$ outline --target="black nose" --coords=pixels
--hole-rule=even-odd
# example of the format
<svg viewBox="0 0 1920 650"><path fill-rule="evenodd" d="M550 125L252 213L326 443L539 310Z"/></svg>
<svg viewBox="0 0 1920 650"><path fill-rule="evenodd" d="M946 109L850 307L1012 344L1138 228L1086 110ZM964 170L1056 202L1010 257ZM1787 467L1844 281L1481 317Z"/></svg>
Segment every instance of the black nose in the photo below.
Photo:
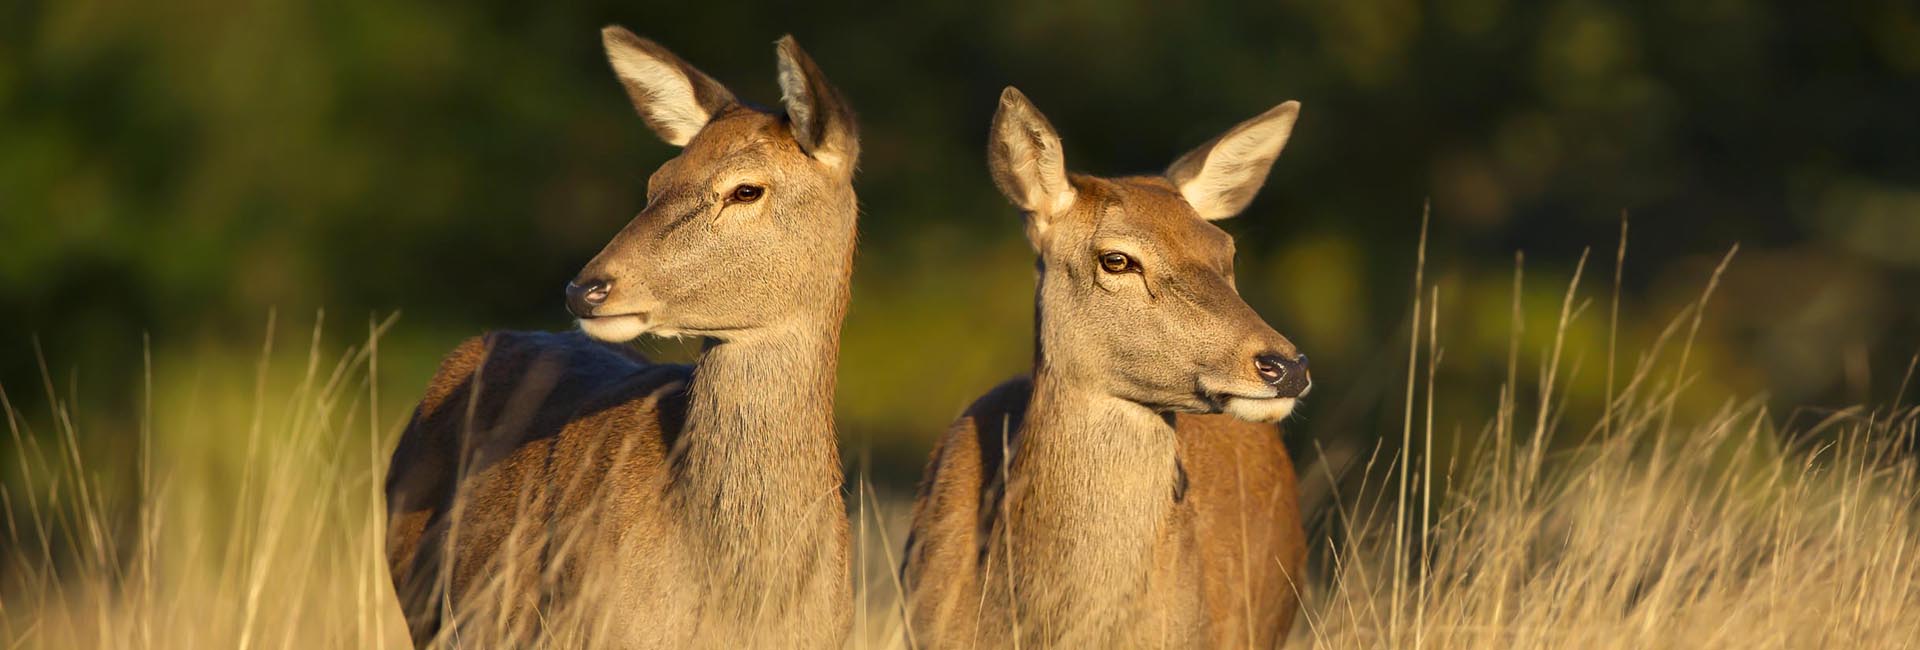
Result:
<svg viewBox="0 0 1920 650"><path fill-rule="evenodd" d="M1307 356L1301 353L1291 359L1278 354L1261 354L1255 358L1256 371L1264 382L1275 388L1277 392L1276 397L1300 397L1311 385Z"/></svg>
<svg viewBox="0 0 1920 650"><path fill-rule="evenodd" d="M567 283L566 292L566 304L569 312L579 318L591 318L596 308L606 302L610 293L611 281L602 279L587 279Z"/></svg>

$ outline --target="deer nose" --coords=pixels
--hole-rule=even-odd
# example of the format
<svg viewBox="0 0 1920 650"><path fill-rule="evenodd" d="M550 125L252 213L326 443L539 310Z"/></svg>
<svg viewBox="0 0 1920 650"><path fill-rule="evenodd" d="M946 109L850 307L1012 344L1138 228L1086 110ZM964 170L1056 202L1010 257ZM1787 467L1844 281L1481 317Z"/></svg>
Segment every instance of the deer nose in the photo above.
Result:
<svg viewBox="0 0 1920 650"><path fill-rule="evenodd" d="M1290 359L1274 352L1255 356L1255 368L1261 380L1276 389L1278 398L1295 398L1304 395L1311 387L1307 355L1299 354Z"/></svg>
<svg viewBox="0 0 1920 650"><path fill-rule="evenodd" d="M588 279L569 282L566 288L566 303L568 311L577 318L590 318L597 307L605 303L609 297L612 284L610 280L600 279Z"/></svg>

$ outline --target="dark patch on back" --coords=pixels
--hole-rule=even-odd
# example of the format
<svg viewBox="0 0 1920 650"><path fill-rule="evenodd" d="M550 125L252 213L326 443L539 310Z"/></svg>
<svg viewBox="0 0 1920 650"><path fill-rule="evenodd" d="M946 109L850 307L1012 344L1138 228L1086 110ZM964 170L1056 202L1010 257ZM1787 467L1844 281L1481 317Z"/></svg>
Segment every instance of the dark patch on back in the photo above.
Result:
<svg viewBox="0 0 1920 650"><path fill-rule="evenodd" d="M1176 504L1184 502L1189 488L1189 477L1182 460L1176 455L1174 465L1173 500Z"/></svg>
<svg viewBox="0 0 1920 650"><path fill-rule="evenodd" d="M993 523L1006 493L1004 467L1011 461L1006 455L1012 451L1032 394L1032 379L1023 377L1001 384L971 405L964 416L973 420L982 476L979 510L976 514L979 561L984 562L989 551Z"/></svg>
<svg viewBox="0 0 1920 650"><path fill-rule="evenodd" d="M463 343L444 361L396 447L385 482L390 519L407 512L429 512L420 530L429 531L453 512L456 492L466 487L466 477L478 475L526 445L551 441L578 414L612 406L612 401L594 397L596 384L619 383L659 368L633 350L594 341L579 332L504 332L492 332ZM439 628L442 594L437 579L444 562L466 563L474 560L449 555L450 550L434 540L414 539L418 545L405 564L389 566L415 642L434 637Z"/></svg>

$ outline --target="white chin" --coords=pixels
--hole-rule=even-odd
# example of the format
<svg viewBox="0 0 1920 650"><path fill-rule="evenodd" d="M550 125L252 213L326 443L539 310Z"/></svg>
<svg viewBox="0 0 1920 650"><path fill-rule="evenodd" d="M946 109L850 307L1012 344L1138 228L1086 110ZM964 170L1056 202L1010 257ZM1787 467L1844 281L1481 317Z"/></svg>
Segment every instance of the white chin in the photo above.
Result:
<svg viewBox="0 0 1920 650"><path fill-rule="evenodd" d="M1225 402L1223 411L1239 419L1256 422L1278 422L1288 417L1295 409L1298 401L1294 398L1274 398L1262 399L1238 397L1229 397Z"/></svg>
<svg viewBox="0 0 1920 650"><path fill-rule="evenodd" d="M581 329L592 338L606 342L623 343L636 339L647 331L648 325L643 317L629 315L582 319L578 321Z"/></svg>

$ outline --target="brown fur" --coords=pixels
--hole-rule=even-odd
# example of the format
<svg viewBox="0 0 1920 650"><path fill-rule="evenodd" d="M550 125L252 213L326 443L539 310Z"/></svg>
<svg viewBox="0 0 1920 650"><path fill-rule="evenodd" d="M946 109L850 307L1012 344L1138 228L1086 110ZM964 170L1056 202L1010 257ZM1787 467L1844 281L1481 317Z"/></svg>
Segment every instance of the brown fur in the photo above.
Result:
<svg viewBox="0 0 1920 650"><path fill-rule="evenodd" d="M1307 369L1297 349L1241 300L1232 279L1233 240L1207 220L1231 216L1249 200L1289 133L1297 104L1279 106L1180 159L1168 175L1111 179L1067 173L1054 129L1017 90L1007 89L990 138L989 165L997 185L1027 216L1027 234L1040 258L1036 302L1036 361L1032 378L1002 384L970 407L935 449L920 491L904 567L911 632L926 647L1272 647L1284 640L1297 607L1295 587L1304 565L1304 541L1292 467L1276 426L1216 415L1222 411L1260 420L1283 419L1306 388L1287 394L1259 373L1257 359L1283 357Z"/></svg>
<svg viewBox="0 0 1920 650"><path fill-rule="evenodd" d="M791 556L792 573L810 575L763 602L724 603L709 568L675 547L697 531L677 508L676 456L688 447L679 437L689 407L690 366L650 365L627 350L574 334L503 332L470 339L450 354L435 377L398 448L389 478L389 561L416 640L424 645L445 627L467 628L466 634L495 642L525 643L558 624L577 634L625 636L655 647L742 641L736 629L710 629L708 606L726 617L786 618L797 608L816 620L833 622L852 594L844 579L848 545L847 521L838 498L838 456L830 438L814 445L808 464L827 470L814 490L813 508L789 533L811 528L826 531L814 549L803 536L761 540L787 549L752 548L748 553ZM597 598L615 600L620 618L647 611L649 626L638 637L613 627L622 620L603 618ZM805 644L810 627L773 630L783 643ZM628 575L654 587L634 595ZM443 620L443 606L458 612L461 620Z"/></svg>
<svg viewBox="0 0 1920 650"><path fill-rule="evenodd" d="M466 341L443 362L395 451L388 475L390 569L416 645L447 641L485 647L550 643L624 647L839 647L851 630L850 541L832 413L840 329L846 308L856 219L851 177L858 149L850 113L790 37L777 45L786 113L771 113L741 104L724 88L657 45L615 27L603 33L610 59L641 114L663 139L686 148L649 179L649 205L590 262L570 288L599 283L608 294L579 314L585 334L497 333ZM605 340L624 341L650 331L703 337L707 346L694 367L654 364ZM764 190L754 201L728 199L743 184Z"/></svg>
<svg viewBox="0 0 1920 650"><path fill-rule="evenodd" d="M1166 497L1174 504L1154 541L1167 563L1199 572L1201 612L1183 612L1169 620L1199 614L1205 621L1153 620L1146 625L1203 629L1201 647L1276 647L1285 637L1295 610L1306 555L1293 468L1276 425L1246 422L1222 415L1177 415L1178 455L1186 484ZM1033 388L1031 380L1023 377L1000 385L972 405L933 449L914 513L913 535L907 541L913 632L928 647L1007 647L1010 631L979 612L984 580L1003 580L1007 557L987 558L990 537L1008 533L1001 524L1004 450L1014 449ZM1136 594L1139 609L1123 614L1150 620L1168 612L1155 610L1167 600L1151 594Z"/></svg>

